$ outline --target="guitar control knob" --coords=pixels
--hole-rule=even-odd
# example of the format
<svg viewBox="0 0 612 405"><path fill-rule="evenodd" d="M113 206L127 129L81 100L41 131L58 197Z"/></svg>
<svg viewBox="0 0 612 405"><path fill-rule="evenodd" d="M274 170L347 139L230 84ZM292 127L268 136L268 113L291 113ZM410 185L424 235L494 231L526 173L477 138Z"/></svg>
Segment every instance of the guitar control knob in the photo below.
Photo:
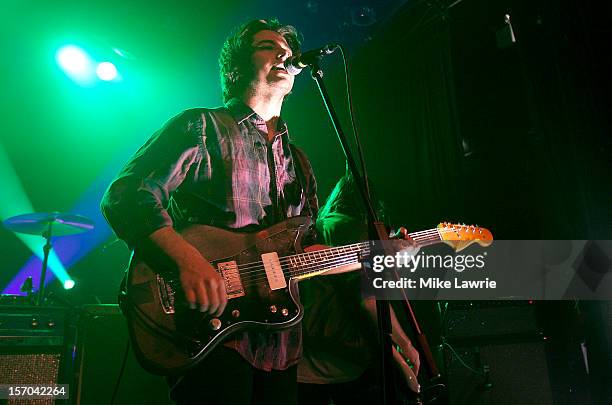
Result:
<svg viewBox="0 0 612 405"><path fill-rule="evenodd" d="M222 324L221 320L218 319L218 318L214 318L210 320L209 325L212 330L218 330L221 328Z"/></svg>
<svg viewBox="0 0 612 405"><path fill-rule="evenodd" d="M277 312L277 308L276 305L271 305L270 307L270 311L271 313L275 313Z"/></svg>
<svg viewBox="0 0 612 405"><path fill-rule="evenodd" d="M240 315L240 311L238 310L233 310L231 313L231 314L234 318L238 318Z"/></svg>
<svg viewBox="0 0 612 405"><path fill-rule="evenodd" d="M287 316L289 312L287 308L283 308L281 311L281 313L283 316Z"/></svg>

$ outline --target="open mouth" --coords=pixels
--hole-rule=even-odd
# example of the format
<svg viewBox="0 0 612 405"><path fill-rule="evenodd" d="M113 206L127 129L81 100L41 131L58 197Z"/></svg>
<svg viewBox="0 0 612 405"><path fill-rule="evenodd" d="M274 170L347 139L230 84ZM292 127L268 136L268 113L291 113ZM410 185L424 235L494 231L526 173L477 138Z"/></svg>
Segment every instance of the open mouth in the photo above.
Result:
<svg viewBox="0 0 612 405"><path fill-rule="evenodd" d="M287 73L286 69L282 66L273 66L272 69L274 71L280 71L286 73Z"/></svg>

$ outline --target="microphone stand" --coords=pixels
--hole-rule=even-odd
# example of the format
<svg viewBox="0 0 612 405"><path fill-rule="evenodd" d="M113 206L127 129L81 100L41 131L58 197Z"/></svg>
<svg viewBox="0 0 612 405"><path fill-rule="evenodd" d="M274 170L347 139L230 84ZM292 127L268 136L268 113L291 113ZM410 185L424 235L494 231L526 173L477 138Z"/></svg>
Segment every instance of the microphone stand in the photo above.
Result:
<svg viewBox="0 0 612 405"><path fill-rule="evenodd" d="M329 95L323 82L323 72L319 66L320 57L310 65L311 75L316 82L326 108L346 158L349 169L355 181L367 212L369 236L371 240L385 240L389 238L384 224L380 222L374 209L364 181L358 170L347 140L333 106L330 101ZM396 394L393 388L392 377L394 373L393 352L392 329L389 305L389 301L376 299L377 318L379 327L378 333L381 353L381 387L382 405L394 405L397 401Z"/></svg>

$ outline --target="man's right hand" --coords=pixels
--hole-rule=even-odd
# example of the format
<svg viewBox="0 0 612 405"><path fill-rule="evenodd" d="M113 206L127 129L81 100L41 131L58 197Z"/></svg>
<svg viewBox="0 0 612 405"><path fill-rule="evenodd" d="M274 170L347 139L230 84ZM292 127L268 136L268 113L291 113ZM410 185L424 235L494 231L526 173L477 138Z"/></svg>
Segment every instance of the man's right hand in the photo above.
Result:
<svg viewBox="0 0 612 405"><path fill-rule="evenodd" d="M202 257L199 253L191 255L186 260L178 264L181 284L186 299L189 304L191 309L199 308L200 312L206 312L216 317L222 314L227 304L227 297L224 280L207 260Z"/></svg>
<svg viewBox="0 0 612 405"><path fill-rule="evenodd" d="M149 236L150 241L174 263L178 269L182 288L186 299L192 309L198 308L202 312L208 313L214 316L220 316L227 304L227 297L224 280L198 250L179 235L173 228L168 226L158 229Z"/></svg>

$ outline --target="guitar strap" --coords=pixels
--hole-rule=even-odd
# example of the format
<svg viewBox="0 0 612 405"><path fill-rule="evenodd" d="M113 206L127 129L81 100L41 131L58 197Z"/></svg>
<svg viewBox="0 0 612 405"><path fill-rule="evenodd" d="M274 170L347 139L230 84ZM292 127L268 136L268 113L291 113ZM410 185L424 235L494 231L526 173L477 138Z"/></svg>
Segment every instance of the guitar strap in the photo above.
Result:
<svg viewBox="0 0 612 405"><path fill-rule="evenodd" d="M312 215L313 211L312 208L314 208L310 206L310 200L307 198L311 191L306 187L311 185L309 185L306 178L306 174L310 168L306 160L306 157L304 153L294 145L290 143L290 148L295 164L294 163L295 168L296 176L303 192L305 197L305 203L303 211L308 210Z"/></svg>

